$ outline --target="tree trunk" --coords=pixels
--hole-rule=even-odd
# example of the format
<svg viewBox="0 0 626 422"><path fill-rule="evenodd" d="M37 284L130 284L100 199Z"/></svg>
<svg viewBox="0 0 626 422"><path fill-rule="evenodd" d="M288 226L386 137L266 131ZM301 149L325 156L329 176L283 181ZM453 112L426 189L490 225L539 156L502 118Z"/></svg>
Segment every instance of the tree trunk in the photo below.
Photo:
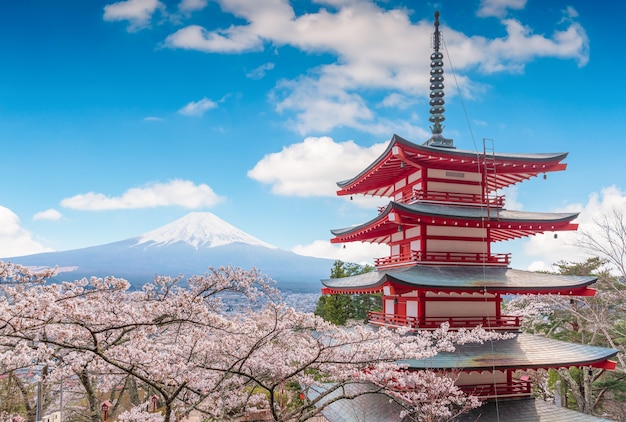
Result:
<svg viewBox="0 0 626 422"><path fill-rule="evenodd" d="M89 420L92 422L102 422L101 410L99 402L89 376L86 370L84 370L77 374L79 379L85 390L87 398L89 405Z"/></svg>
<svg viewBox="0 0 626 422"><path fill-rule="evenodd" d="M576 402L579 412L585 413L585 399L581 391L581 387L578 382L575 381L568 369L561 369L558 371L563 380L568 384Z"/></svg>
<svg viewBox="0 0 626 422"><path fill-rule="evenodd" d="M584 413L589 414L593 414L594 402L592 387L593 374L593 370L590 368L580 368L583 372L583 382L584 404Z"/></svg>
<svg viewBox="0 0 626 422"><path fill-rule="evenodd" d="M134 378L130 376L129 376L127 381L127 385L131 404L135 406L139 405L141 403L140 400L136 382Z"/></svg>
<svg viewBox="0 0 626 422"><path fill-rule="evenodd" d="M15 376L14 371L10 371L10 376L15 383L20 392L22 396L24 405L27 415L27 420L30 422L35 422L36 418L36 408L30 403L29 398L29 394L27 389L19 377Z"/></svg>

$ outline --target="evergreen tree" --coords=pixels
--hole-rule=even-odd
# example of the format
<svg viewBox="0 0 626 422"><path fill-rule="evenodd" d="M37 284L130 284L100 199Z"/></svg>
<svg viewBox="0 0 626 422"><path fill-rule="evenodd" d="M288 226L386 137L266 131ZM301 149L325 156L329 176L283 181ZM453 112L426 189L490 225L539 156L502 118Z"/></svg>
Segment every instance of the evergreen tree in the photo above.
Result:
<svg viewBox="0 0 626 422"><path fill-rule="evenodd" d="M363 320L367 318L368 312L381 309L381 298L380 294L364 294L358 295L337 294L333 295L322 295L319 299L316 307L315 314L330 322L339 325L343 325L350 319L356 319ZM340 260L336 260L333 264L330 275L332 279L352 276L366 273L376 270L373 266L368 264L364 265L353 263L346 263Z"/></svg>

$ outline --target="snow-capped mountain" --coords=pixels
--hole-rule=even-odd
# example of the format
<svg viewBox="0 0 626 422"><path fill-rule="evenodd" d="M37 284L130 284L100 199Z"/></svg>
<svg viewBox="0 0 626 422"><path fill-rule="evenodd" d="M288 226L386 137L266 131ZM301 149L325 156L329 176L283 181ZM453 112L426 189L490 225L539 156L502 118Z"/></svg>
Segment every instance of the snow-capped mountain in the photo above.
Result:
<svg viewBox="0 0 626 422"><path fill-rule="evenodd" d="M200 247L215 247L232 243L242 243L252 245L263 246L269 248L276 249L276 247L260 240L240 230L211 213L207 212L193 212L171 223L146 233L139 238L138 245L145 244L148 246L163 245L167 245L182 242L191 245L197 249Z"/></svg>
<svg viewBox="0 0 626 422"><path fill-rule="evenodd" d="M67 251L46 253L3 259L24 265L38 267L45 266L58 267L63 271L55 278L59 281L94 276L102 277L110 275L127 278L136 288L149 281L156 275L187 276L204 273L210 266L214 267L230 265L247 269L256 268L277 281L277 286L284 290L313 292L321 289L320 280L329 276L333 260L303 256L277 248L242 231L210 213L193 212L178 220L137 237L102 245Z"/></svg>

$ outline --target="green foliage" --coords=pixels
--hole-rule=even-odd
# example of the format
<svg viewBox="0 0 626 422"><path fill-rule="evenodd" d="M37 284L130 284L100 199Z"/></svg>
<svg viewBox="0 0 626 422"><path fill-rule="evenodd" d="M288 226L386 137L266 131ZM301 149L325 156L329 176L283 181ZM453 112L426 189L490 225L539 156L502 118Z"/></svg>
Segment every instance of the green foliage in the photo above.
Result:
<svg viewBox="0 0 626 422"><path fill-rule="evenodd" d="M324 319L337 325L342 325L347 322L351 303L351 295L339 294L337 295L323 295L319 298L315 313L316 315L320 316Z"/></svg>
<svg viewBox="0 0 626 422"><path fill-rule="evenodd" d="M324 319L337 325L344 325L349 319L366 320L368 312L382 309L382 300L380 294L363 294L357 295L338 294L334 295L322 295L319 299L314 313ZM330 278L343 278L362 274L374 271L375 268L370 264L363 265L352 263L345 263L337 259L334 263L331 269Z"/></svg>
<svg viewBox="0 0 626 422"><path fill-rule="evenodd" d="M25 385L22 380L19 379L13 371L4 375L0 380L0 415L5 414L21 415L23 416L27 415L28 411L27 407L24 401L26 399L21 389L26 388L31 394L33 389L33 385Z"/></svg>
<svg viewBox="0 0 626 422"><path fill-rule="evenodd" d="M579 275L584 276L593 275L597 275L604 272L602 268L606 263L606 261L598 257L592 257L583 262L574 262L560 261L555 264L559 269L559 274L566 275Z"/></svg>
<svg viewBox="0 0 626 422"><path fill-rule="evenodd" d="M375 268L369 264L362 265L354 263L346 263L340 260L336 260L333 264L331 269L330 278L332 279L348 277L362 274L374 271Z"/></svg>
<svg viewBox="0 0 626 422"><path fill-rule="evenodd" d="M605 267L607 261L599 257L593 257L581 262L571 262L561 261L556 264L560 274L571 276L590 276L597 277L597 281L592 287L598 291L594 297L554 297L550 300L552 313L546 315L534 325L536 333L560 340L577 343L613 348L617 345L623 344L626 337L626 324L623 318L626 312L625 287L621 280L610 273ZM613 402L620 403L626 401L626 380L621 367L616 371L606 371L584 367L550 371L548 387L555 391L557 376L561 382L561 392L554 392L563 396L570 408L597 413L608 412L610 407L620 409ZM584 371L589 371L586 380Z"/></svg>

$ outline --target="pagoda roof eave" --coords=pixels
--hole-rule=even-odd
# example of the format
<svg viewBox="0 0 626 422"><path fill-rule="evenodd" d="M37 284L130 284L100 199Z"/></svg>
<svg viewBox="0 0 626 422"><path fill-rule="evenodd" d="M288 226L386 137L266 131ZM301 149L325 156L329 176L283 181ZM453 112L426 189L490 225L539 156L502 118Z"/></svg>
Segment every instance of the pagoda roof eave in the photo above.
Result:
<svg viewBox="0 0 626 422"><path fill-rule="evenodd" d="M513 294L551 294L585 296L593 296L595 291L588 286L596 282L597 278L592 276L578 276L542 273L500 267L464 266L451 266L419 265L375 271L359 275L342 278L322 280L326 293L361 293L379 291L386 285L392 285L398 290L420 290L436 292L453 292Z"/></svg>
<svg viewBox="0 0 626 422"><path fill-rule="evenodd" d="M338 195L346 195L360 193L372 193L373 186L363 182L376 174L387 174L383 178L386 182L376 181L375 185L379 186L389 184L415 171L414 166L421 166L433 168L445 168L463 171L477 171L477 164L484 153L480 152L430 145L424 145L416 144L394 134L385 151L375 160L355 177L337 182L339 188ZM504 165L498 167L498 173L501 177L493 188L508 186L542 173L565 170L566 165L559 163L567 157L568 153L495 153L489 158ZM413 165L404 166L404 162L409 162ZM378 194L384 196L383 192ZM505 176L510 173L510 177Z"/></svg>
<svg viewBox="0 0 626 422"><path fill-rule="evenodd" d="M405 204L391 201L392 208L409 213L413 213L425 216L440 217L453 217L478 220L487 219L514 223L519 222L566 222L574 220L580 213L570 213L532 212L511 210L500 208L456 206L423 203Z"/></svg>
<svg viewBox="0 0 626 422"><path fill-rule="evenodd" d="M418 360L412 359L400 361L413 369L436 369L469 371L482 370L530 369L590 366L605 368L611 366L609 359L617 355L618 350L602 347L571 343L555 340L540 336L523 333L518 333L512 338L482 343L470 343L458 346L454 352L442 352L431 358Z"/></svg>
<svg viewBox="0 0 626 422"><path fill-rule="evenodd" d="M527 398L523 399L490 401L481 406L455 418L456 422L489 422L510 421L514 420L517 422L609 422L609 420L601 417L590 415L580 412L545 401L539 398Z"/></svg>
<svg viewBox="0 0 626 422"><path fill-rule="evenodd" d="M526 236L547 231L575 230L578 226L569 223L577 217L580 213L552 213L519 211L481 207L472 207L441 205L423 203L403 204L391 201L386 208L371 220L365 223L346 228L330 230L336 238L331 240L332 243L341 243L349 241L373 241L384 242L400 226L406 227L423 223L445 226L466 226L488 228L499 231L493 240L503 240Z"/></svg>
<svg viewBox="0 0 626 422"><path fill-rule="evenodd" d="M611 422L607 419L583 413L542 400L541 398L517 398L509 400L502 398L498 400L485 402L481 406L454 418L455 422L496 422L505 421L528 422ZM369 422L387 422L391 419L390 415L398 415L404 409L401 405L384 394L375 392L379 388L373 384L357 383L349 383L342 388L348 393L356 397L352 399L343 399L331 401L338 397L339 391L331 392L327 391L333 384L314 386L307 390L308 398L313 401L318 398L320 394L329 393L318 405L325 405L321 413L330 420L362 420L364 414Z"/></svg>

